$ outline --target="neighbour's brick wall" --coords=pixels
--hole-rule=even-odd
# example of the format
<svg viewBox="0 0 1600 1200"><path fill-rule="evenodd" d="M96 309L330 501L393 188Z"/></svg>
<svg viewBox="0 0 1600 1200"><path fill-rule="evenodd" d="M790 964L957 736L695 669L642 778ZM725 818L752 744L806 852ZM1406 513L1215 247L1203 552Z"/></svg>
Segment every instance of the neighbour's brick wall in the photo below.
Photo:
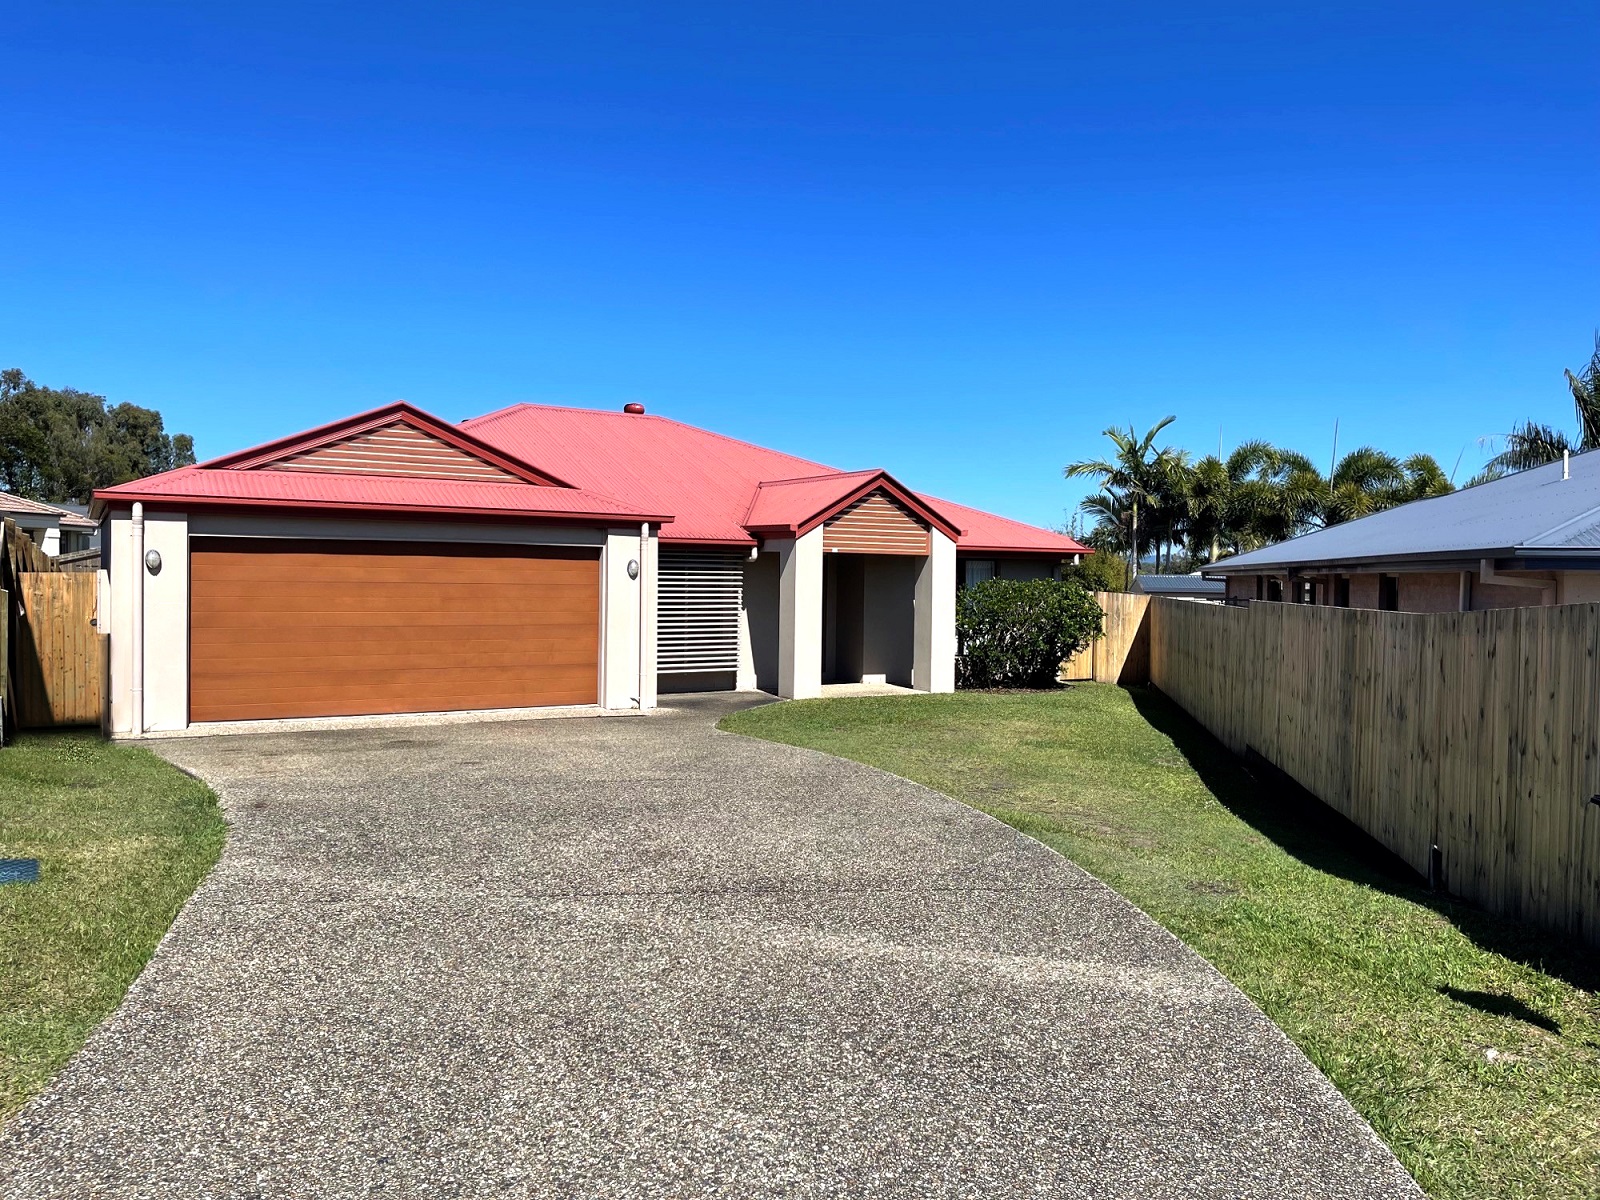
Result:
<svg viewBox="0 0 1600 1200"><path fill-rule="evenodd" d="M1399 611L1423 613L1459 611L1461 572L1422 572L1418 573L1397 573ZM1474 575L1470 583L1470 607L1475 611L1538 605L1545 595L1536 589L1482 584ZM1558 595L1559 603L1600 602L1600 572L1564 572ZM1353 608L1377 609L1379 602L1379 572L1349 574L1349 605ZM1227 596L1255 600L1258 576L1228 576ZM1318 604L1332 603L1332 590L1325 586L1328 577L1317 576L1317 596ZM1287 577L1278 576L1286 598L1291 594Z"/></svg>
<svg viewBox="0 0 1600 1200"><path fill-rule="evenodd" d="M1355 608L1377 609L1379 601L1379 580L1377 574L1352 574L1350 578L1350 607Z"/></svg>

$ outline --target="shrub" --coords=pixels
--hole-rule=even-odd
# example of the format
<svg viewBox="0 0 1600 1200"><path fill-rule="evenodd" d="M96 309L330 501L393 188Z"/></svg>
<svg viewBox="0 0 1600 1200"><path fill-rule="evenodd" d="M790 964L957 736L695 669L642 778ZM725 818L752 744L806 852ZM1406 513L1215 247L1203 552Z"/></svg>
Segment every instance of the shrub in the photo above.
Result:
<svg viewBox="0 0 1600 1200"><path fill-rule="evenodd" d="M1127 560L1120 555L1097 552L1084 557L1081 563L1068 567L1064 573L1064 578L1079 583L1089 591L1128 592L1130 583Z"/></svg>
<svg viewBox="0 0 1600 1200"><path fill-rule="evenodd" d="M1085 647L1103 632L1103 613L1091 595L1079 583L1048 580L1014 581L994 579L963 589L957 598L958 684L968 688L1003 687L1050 687L1056 682L1061 662Z"/></svg>

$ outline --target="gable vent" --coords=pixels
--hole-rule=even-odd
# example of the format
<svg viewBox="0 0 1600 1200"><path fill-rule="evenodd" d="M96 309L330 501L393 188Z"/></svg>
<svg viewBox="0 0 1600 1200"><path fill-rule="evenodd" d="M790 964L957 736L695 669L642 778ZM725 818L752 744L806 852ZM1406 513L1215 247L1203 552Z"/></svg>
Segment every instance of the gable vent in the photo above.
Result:
<svg viewBox="0 0 1600 1200"><path fill-rule="evenodd" d="M268 469L301 472L324 472L508 482L523 482L508 472L401 421L270 464Z"/></svg>
<svg viewBox="0 0 1600 1200"><path fill-rule="evenodd" d="M897 501L881 490L869 494L826 523L823 535L824 552L848 552L874 554L926 555L930 553L930 536L928 528Z"/></svg>
<svg viewBox="0 0 1600 1200"><path fill-rule="evenodd" d="M658 578L657 671L661 674L680 674L737 670L744 555L735 552L679 551L664 547L660 551Z"/></svg>

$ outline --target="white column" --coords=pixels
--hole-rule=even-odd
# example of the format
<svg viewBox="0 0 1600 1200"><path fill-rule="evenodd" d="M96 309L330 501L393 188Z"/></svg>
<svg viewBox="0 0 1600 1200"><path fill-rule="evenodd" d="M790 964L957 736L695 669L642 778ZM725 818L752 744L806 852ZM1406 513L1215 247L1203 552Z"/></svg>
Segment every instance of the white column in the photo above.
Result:
<svg viewBox="0 0 1600 1200"><path fill-rule="evenodd" d="M133 727L132 699L133 643L133 589L141 583L133 565L131 522L130 513L120 512L103 520L101 534L111 552L106 602L101 605L99 631L109 633L111 689L110 706L110 733L129 734Z"/></svg>
<svg viewBox="0 0 1600 1200"><path fill-rule="evenodd" d="M149 512L145 514L144 545L147 554L154 549L160 556L160 570L152 573L145 564L133 564L144 591L143 715L145 731L178 731L188 727L190 611L188 520L183 513Z"/></svg>
<svg viewBox="0 0 1600 1200"><path fill-rule="evenodd" d="M643 602L644 609L643 638L644 649L643 656L645 667L639 706L641 710L655 709L658 704L658 656L657 649L659 582L659 538L652 529L645 543Z"/></svg>
<svg viewBox="0 0 1600 1200"><path fill-rule="evenodd" d="M656 703L655 651L657 539L653 532L647 539L642 560L638 527L609 529L602 564L603 629L600 704L607 709L653 708ZM629 563L638 563L639 576L629 576ZM644 667L644 696L640 697L641 661Z"/></svg>
<svg viewBox="0 0 1600 1200"><path fill-rule="evenodd" d="M931 553L924 559L916 581L913 685L916 690L931 692L953 692L955 688L956 633L955 629L956 559L954 542L937 530L930 530Z"/></svg>
<svg viewBox="0 0 1600 1200"><path fill-rule="evenodd" d="M821 694L823 611L823 530L820 526L797 539L769 543L779 554L779 696L792 699L816 697Z"/></svg>

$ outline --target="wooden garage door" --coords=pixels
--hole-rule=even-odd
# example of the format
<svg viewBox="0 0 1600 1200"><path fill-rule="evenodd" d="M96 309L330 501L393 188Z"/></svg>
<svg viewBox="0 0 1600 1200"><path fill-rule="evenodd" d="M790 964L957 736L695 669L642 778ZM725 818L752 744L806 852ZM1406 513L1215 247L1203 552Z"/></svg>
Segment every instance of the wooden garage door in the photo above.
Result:
<svg viewBox="0 0 1600 1200"><path fill-rule="evenodd" d="M350 542L196 538L191 553L190 720L194 722L596 703L598 690L599 582L598 550L574 548L424 545Z"/></svg>

